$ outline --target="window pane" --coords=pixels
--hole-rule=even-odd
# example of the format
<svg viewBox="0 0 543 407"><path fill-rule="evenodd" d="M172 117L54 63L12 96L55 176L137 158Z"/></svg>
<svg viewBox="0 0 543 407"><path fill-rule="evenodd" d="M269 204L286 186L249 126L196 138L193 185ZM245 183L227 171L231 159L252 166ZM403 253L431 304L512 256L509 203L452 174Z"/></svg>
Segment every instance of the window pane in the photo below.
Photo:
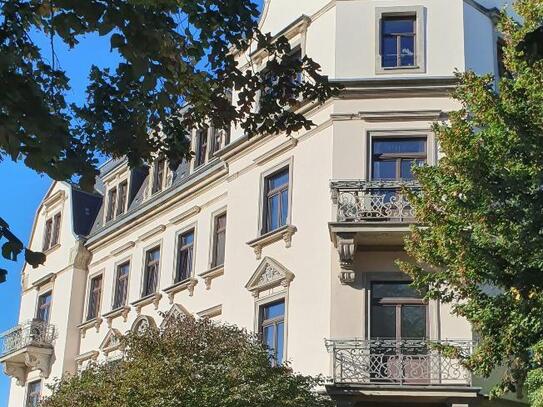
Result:
<svg viewBox="0 0 543 407"><path fill-rule="evenodd" d="M284 302L282 301L277 303L265 306L263 312L263 319L266 320L273 319L275 318L284 316L285 306Z"/></svg>
<svg viewBox="0 0 543 407"><path fill-rule="evenodd" d="M279 195L274 195L268 199L268 212L267 210L268 218L268 227L267 231L271 231L277 229L279 226Z"/></svg>
<svg viewBox="0 0 543 407"><path fill-rule="evenodd" d="M188 245L193 243L194 239L194 235L191 231L190 233L187 233L181 236L181 242L182 246Z"/></svg>
<svg viewBox="0 0 543 407"><path fill-rule="evenodd" d="M415 17L404 17L402 18L387 18L383 19L382 26L382 30L383 34L395 34L414 33L414 27Z"/></svg>
<svg viewBox="0 0 543 407"><path fill-rule="evenodd" d="M375 161L373 164L373 178L378 179L396 179L396 160L382 160L380 161Z"/></svg>
<svg viewBox="0 0 543 407"><path fill-rule="evenodd" d="M404 305L406 306L402 306L401 318L402 328L402 333L401 331L402 338L426 338L426 306L423 305L417 306Z"/></svg>
<svg viewBox="0 0 543 407"><path fill-rule="evenodd" d="M415 66L415 40L413 36L402 36L401 41L401 66Z"/></svg>
<svg viewBox="0 0 543 407"><path fill-rule="evenodd" d="M288 190L286 190L281 193L281 219L280 226L283 226L287 224L288 210Z"/></svg>
<svg viewBox="0 0 543 407"><path fill-rule="evenodd" d="M372 298L422 298L420 294L412 287L411 287L409 282L396 282L394 283L374 283L372 286Z"/></svg>
<svg viewBox="0 0 543 407"><path fill-rule="evenodd" d="M416 161L407 159L408 160L402 160L401 163L401 172L400 176L403 180L404 179L410 180L414 178L412 172L412 168L416 163Z"/></svg>
<svg viewBox="0 0 543 407"><path fill-rule="evenodd" d="M272 326L274 325L263 328L263 337L262 339L264 344L268 347L270 354L270 356L274 356L274 350L275 346L274 341L274 331L275 326Z"/></svg>
<svg viewBox="0 0 543 407"><path fill-rule="evenodd" d="M284 322L280 322L282 323L277 324L277 342L275 356L277 363L280 364L283 362L284 346Z"/></svg>
<svg viewBox="0 0 543 407"><path fill-rule="evenodd" d="M280 187L288 184L289 180L289 174L288 169L286 169L282 171L269 177L268 182L268 191L271 191Z"/></svg>
<svg viewBox="0 0 543 407"><path fill-rule="evenodd" d="M415 153L426 153L426 140L423 138L407 138L401 139L391 138L383 139L375 139L373 142L373 155L388 154Z"/></svg>
<svg viewBox="0 0 543 407"><path fill-rule="evenodd" d="M371 326L371 338L396 338L396 306L390 306L372 305Z"/></svg>
<svg viewBox="0 0 543 407"><path fill-rule="evenodd" d="M388 36L383 38L382 45L382 51L383 61L382 63L383 67L396 67L398 63L397 37L390 37Z"/></svg>

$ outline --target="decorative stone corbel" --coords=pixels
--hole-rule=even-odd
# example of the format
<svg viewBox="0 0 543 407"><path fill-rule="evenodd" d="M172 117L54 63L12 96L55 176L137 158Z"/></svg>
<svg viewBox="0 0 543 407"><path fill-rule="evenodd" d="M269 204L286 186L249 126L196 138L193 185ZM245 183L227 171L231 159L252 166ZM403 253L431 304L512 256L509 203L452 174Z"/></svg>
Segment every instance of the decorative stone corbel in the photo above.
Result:
<svg viewBox="0 0 543 407"><path fill-rule="evenodd" d="M176 284L170 287L165 289L164 291L168 296L170 304L174 303L175 294L186 289L191 297L194 295L194 289L198 282L197 278L192 277L182 282Z"/></svg>
<svg viewBox="0 0 543 407"><path fill-rule="evenodd" d="M78 326L80 328L81 332L81 338L85 338L87 330L93 327L95 328L97 333L98 333L103 320L100 316L90 321L84 323Z"/></svg>
<svg viewBox="0 0 543 407"><path fill-rule="evenodd" d="M337 237L337 248L339 255L340 261L340 265L341 269L339 279L342 284L351 284L355 282L356 274L354 270L354 261L356 250L356 245L354 239L354 234L345 234L340 236L339 234Z"/></svg>
<svg viewBox="0 0 543 407"><path fill-rule="evenodd" d="M30 369L35 370L40 370L40 378L48 378L50 374L51 368L51 361L52 353L27 352L25 355L25 363Z"/></svg>
<svg viewBox="0 0 543 407"><path fill-rule="evenodd" d="M25 386L27 374L27 369L26 364L6 361L4 363L4 372L7 376L15 378L17 385L21 386Z"/></svg>
<svg viewBox="0 0 543 407"><path fill-rule="evenodd" d="M149 304L153 304L156 311L158 309L160 301L162 298L162 294L161 294L157 292L157 293L151 295L131 304L135 307L137 315L138 316L140 316L143 307Z"/></svg>

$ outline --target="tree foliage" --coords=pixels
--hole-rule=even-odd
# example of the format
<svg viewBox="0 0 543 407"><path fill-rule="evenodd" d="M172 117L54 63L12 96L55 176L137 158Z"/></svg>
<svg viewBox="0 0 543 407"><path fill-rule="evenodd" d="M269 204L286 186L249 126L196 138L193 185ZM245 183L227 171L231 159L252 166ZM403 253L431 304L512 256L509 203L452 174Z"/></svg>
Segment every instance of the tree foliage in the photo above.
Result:
<svg viewBox="0 0 543 407"><path fill-rule="evenodd" d="M539 39L543 18L543 0L518 0L513 4L525 23L520 24L506 15L502 16L500 26L504 41L504 61L507 72L497 85L492 76L479 77L471 71L458 75L460 83L453 96L462 104L462 109L451 114L449 123L435 126L435 132L444 156L435 167L426 166L415 171L423 193L412 198L417 217L421 222L407 240L407 251L418 263L400 263L401 268L412 275L418 288L428 288L428 297L452 304L454 313L469 320L479 338L478 348L465 364L478 374L488 376L495 368L504 368L503 379L494 391L495 396L510 391L521 391L528 375L532 375L528 387L541 406L541 389L538 397L534 391L543 383L540 370L543 366L543 111L543 61Z"/></svg>
<svg viewBox="0 0 543 407"><path fill-rule="evenodd" d="M51 397L43 401L41 407L127 407L146 407L150 406L173 407L183 406L200 407L321 407L330 406L329 400L313 391L319 383L318 379L293 373L288 366L272 366L267 351L255 337L234 326L217 324L205 319L199 321L188 316L172 320L163 330L150 328L142 333L131 333L121 339L124 350L122 359L115 362L93 365L76 376L64 378L56 384Z"/></svg>
<svg viewBox="0 0 543 407"><path fill-rule="evenodd" d="M12 0L0 2L0 82L2 86L0 97L0 158L23 159L26 165L57 180L69 180L76 175L82 187L89 189L94 185L97 153L113 157L128 157L130 166L138 166L160 153L167 157L173 168L191 155L187 135L191 129L212 126L221 130L237 124L246 134L291 132L310 127L312 123L295 111L298 101L323 102L333 94L334 89L319 72L319 65L307 57L297 59L285 37L274 38L259 31L257 22L258 6L250 0ZM70 88L69 78L57 59L54 47L55 40L76 48L82 36L96 34L110 39L111 50L119 53L120 61L116 69L104 69L94 66L90 69L86 103L82 105L68 104L66 95ZM241 66L245 58L236 58L236 51L261 49L268 56L263 67ZM51 37L51 48L40 49L32 40L36 33ZM253 108L260 91L265 88L271 89L262 95L258 112ZM107 56L108 50L96 50L96 59ZM232 90L239 94L232 104ZM302 74L304 81L294 80Z"/></svg>

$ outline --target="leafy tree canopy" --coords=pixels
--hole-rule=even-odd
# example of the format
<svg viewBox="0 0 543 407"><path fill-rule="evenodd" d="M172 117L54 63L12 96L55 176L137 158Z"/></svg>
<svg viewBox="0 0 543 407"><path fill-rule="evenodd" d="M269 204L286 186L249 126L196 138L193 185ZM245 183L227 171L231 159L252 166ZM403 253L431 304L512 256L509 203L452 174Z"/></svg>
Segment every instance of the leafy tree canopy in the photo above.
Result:
<svg viewBox="0 0 543 407"><path fill-rule="evenodd" d="M285 37L274 38L260 31L257 24L258 6L249 0L0 0L0 159L23 160L27 166L56 180L77 180L84 189L92 189L97 171L97 154L116 158L126 156L131 167L139 166L160 154L166 157L173 169L191 154L187 136L192 129L211 126L221 130L236 125L247 134L291 132L310 127L312 123L295 110L301 100L320 103L329 98L335 90L319 72L320 66L308 57L299 58ZM55 41L60 41L70 47L77 47L81 38L90 33L109 38L111 49L96 51L96 59L106 57L109 51L118 52L121 62L113 69L90 68L86 102L81 105L69 104L65 96L70 89L70 79L55 55ZM236 58L236 52L259 49L267 55L264 66L254 69L248 58ZM40 48L31 40L37 34L51 38L51 47ZM21 242L9 240L10 247ZM259 110L253 109L258 97ZM232 91L237 95L232 104Z"/></svg>
<svg viewBox="0 0 543 407"><path fill-rule="evenodd" d="M181 406L202 407L320 407L331 406L330 400L314 392L320 380L293 373L288 366L271 366L268 352L254 336L241 329L232 326L216 324L206 319L197 321L189 316L172 320L163 330L151 328L143 332L129 334L120 340L125 351L121 360L92 366L75 376L64 378L55 385L52 396L41 403L42 407L63 407L68 405L74 407L146 407L150 406L173 407Z"/></svg>
<svg viewBox="0 0 543 407"><path fill-rule="evenodd" d="M444 156L436 166L419 168L416 172L422 191L420 195L412 197L417 216L421 223L407 240L407 250L418 264L400 263L401 268L411 274L419 288L429 288L428 297L452 304L454 313L469 320L480 340L475 352L465 363L475 372L486 377L496 368L504 368L503 380L494 391L495 396L510 391L521 391L529 376L528 388L539 406L543 405L541 394L543 359L543 62L539 40L543 19L543 0L517 0L513 5L524 21L522 25L506 15L502 16L500 26L504 41L504 61L507 72L497 86L493 76L480 77L471 72L459 74L460 85L453 96L462 104L462 109L451 114L449 123L435 126L435 131Z"/></svg>

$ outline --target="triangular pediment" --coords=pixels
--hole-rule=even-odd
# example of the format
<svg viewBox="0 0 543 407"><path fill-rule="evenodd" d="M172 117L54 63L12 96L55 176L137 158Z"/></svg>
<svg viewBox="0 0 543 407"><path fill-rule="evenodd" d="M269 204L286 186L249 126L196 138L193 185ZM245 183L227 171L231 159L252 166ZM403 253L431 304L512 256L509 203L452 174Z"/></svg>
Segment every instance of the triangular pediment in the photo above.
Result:
<svg viewBox="0 0 543 407"><path fill-rule="evenodd" d="M160 326L162 328L166 327L169 322L177 318L184 316L191 316L191 314L186 308L179 304L174 304L171 308L166 314Z"/></svg>
<svg viewBox="0 0 543 407"><path fill-rule="evenodd" d="M279 286L288 287L295 276L284 266L277 261L270 257L265 257L261 262L246 285L246 288L254 294L258 294L259 292Z"/></svg>
<svg viewBox="0 0 543 407"><path fill-rule="evenodd" d="M109 330L101 344L99 348L103 352L107 355L107 354L116 350L121 347L121 341L122 335L119 330L113 328Z"/></svg>

